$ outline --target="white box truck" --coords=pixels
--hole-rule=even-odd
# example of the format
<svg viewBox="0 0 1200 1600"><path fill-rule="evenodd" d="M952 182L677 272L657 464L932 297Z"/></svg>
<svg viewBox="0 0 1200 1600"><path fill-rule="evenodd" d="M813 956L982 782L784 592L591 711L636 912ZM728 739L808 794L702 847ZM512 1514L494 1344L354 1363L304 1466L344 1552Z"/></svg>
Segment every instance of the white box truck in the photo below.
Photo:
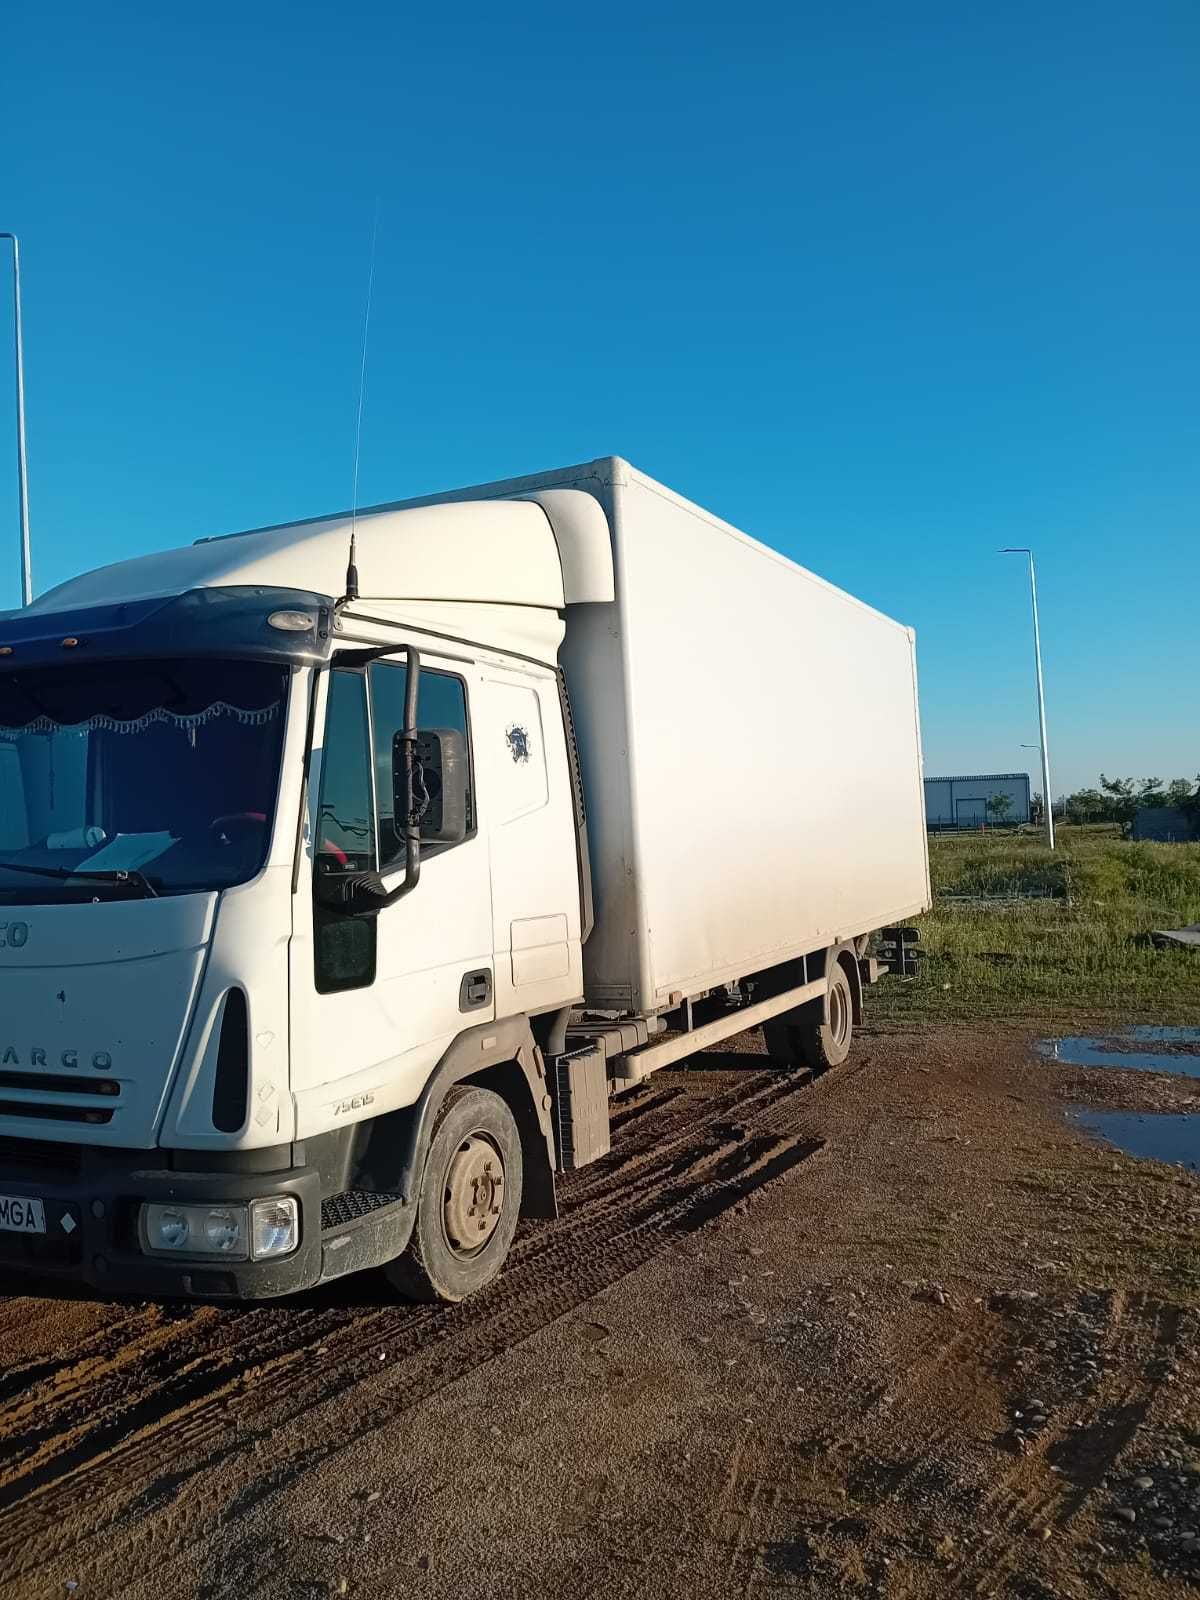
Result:
<svg viewBox="0 0 1200 1600"><path fill-rule="evenodd" d="M825 1066L845 1058L866 985L882 970L867 941L929 905L913 633L613 458L516 480L216 539L86 573L0 620L0 1263L116 1290L222 1298L270 1297L376 1265L408 1296L459 1300L495 1276L521 1216L555 1215L555 1175L607 1151L609 1097L716 1040L759 1025L780 1063Z"/></svg>

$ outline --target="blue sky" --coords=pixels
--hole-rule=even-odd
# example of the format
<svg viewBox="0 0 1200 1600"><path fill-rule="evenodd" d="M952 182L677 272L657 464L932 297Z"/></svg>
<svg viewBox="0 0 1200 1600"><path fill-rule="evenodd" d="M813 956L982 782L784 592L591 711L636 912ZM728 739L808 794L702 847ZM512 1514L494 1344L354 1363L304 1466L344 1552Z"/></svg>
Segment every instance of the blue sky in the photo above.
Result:
<svg viewBox="0 0 1200 1600"><path fill-rule="evenodd" d="M640 8L452 9L443 22L390 5L37 6L13 0L0 65L0 225L22 235L35 588L97 563L219 532L345 507L350 497L361 320L376 195L381 208L359 495L367 503L616 452L918 629L927 771L1036 770L1036 719L1025 574L1001 544L1037 547L1056 789L1114 772L1173 776L1200 768L1194 620L1200 589L1200 14L1192 4L971 7L856 5L681 10L647 20ZM18 601L11 399L0 401L0 605Z"/></svg>

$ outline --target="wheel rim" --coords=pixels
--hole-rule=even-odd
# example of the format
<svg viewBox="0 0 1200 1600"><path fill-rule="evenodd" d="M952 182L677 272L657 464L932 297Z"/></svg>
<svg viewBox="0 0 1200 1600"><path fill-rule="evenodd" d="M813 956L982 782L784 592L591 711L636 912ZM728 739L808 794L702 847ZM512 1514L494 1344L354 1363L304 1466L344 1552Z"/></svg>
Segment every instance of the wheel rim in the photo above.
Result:
<svg viewBox="0 0 1200 1600"><path fill-rule="evenodd" d="M829 1029L832 1040L838 1045L844 1044L848 1035L850 1014L847 994L844 985L836 981L829 989Z"/></svg>
<svg viewBox="0 0 1200 1600"><path fill-rule="evenodd" d="M489 1243L501 1220L504 1196L504 1167L499 1151L485 1135L477 1132L464 1139L453 1153L447 1168L443 1189L443 1226L447 1244L455 1254L463 1257L476 1255Z"/></svg>

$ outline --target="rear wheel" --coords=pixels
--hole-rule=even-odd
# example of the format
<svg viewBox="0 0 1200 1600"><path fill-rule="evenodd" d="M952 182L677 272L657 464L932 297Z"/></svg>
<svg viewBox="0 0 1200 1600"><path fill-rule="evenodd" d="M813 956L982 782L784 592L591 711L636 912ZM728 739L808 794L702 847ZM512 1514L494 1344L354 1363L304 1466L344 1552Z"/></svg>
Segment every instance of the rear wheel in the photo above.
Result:
<svg viewBox="0 0 1200 1600"><path fill-rule="evenodd" d="M486 1285L499 1273L511 1245L520 1212L523 1171L519 1131L507 1103L492 1091L472 1086L459 1086L448 1091L435 1121L418 1197L417 1215L411 1239L403 1254L383 1269L389 1280L404 1296L412 1300L458 1302Z"/></svg>
<svg viewBox="0 0 1200 1600"><path fill-rule="evenodd" d="M764 1041L768 1056L794 1066L800 1066L819 1071L842 1064L849 1055L853 1038L853 992L844 964L839 961L834 964L830 977L827 997L810 1002L789 1015L786 1019L764 1025Z"/></svg>
<svg viewBox="0 0 1200 1600"><path fill-rule="evenodd" d="M842 962L837 961L830 972L827 998L823 1006L819 1001L811 1008L813 1015L804 1018L797 1024L798 1042L803 1062L815 1071L843 1064L849 1055L853 1037L853 994L849 977Z"/></svg>

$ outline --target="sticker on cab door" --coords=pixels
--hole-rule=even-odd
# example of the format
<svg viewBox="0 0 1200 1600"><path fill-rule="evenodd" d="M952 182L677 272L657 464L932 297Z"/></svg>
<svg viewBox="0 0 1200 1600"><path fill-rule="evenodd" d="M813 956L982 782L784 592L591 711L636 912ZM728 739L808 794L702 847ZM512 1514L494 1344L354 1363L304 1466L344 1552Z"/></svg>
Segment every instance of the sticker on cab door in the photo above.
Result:
<svg viewBox="0 0 1200 1600"><path fill-rule="evenodd" d="M525 764L530 760L531 752L528 730L522 726L514 724L509 726L506 731L506 740L514 763Z"/></svg>

